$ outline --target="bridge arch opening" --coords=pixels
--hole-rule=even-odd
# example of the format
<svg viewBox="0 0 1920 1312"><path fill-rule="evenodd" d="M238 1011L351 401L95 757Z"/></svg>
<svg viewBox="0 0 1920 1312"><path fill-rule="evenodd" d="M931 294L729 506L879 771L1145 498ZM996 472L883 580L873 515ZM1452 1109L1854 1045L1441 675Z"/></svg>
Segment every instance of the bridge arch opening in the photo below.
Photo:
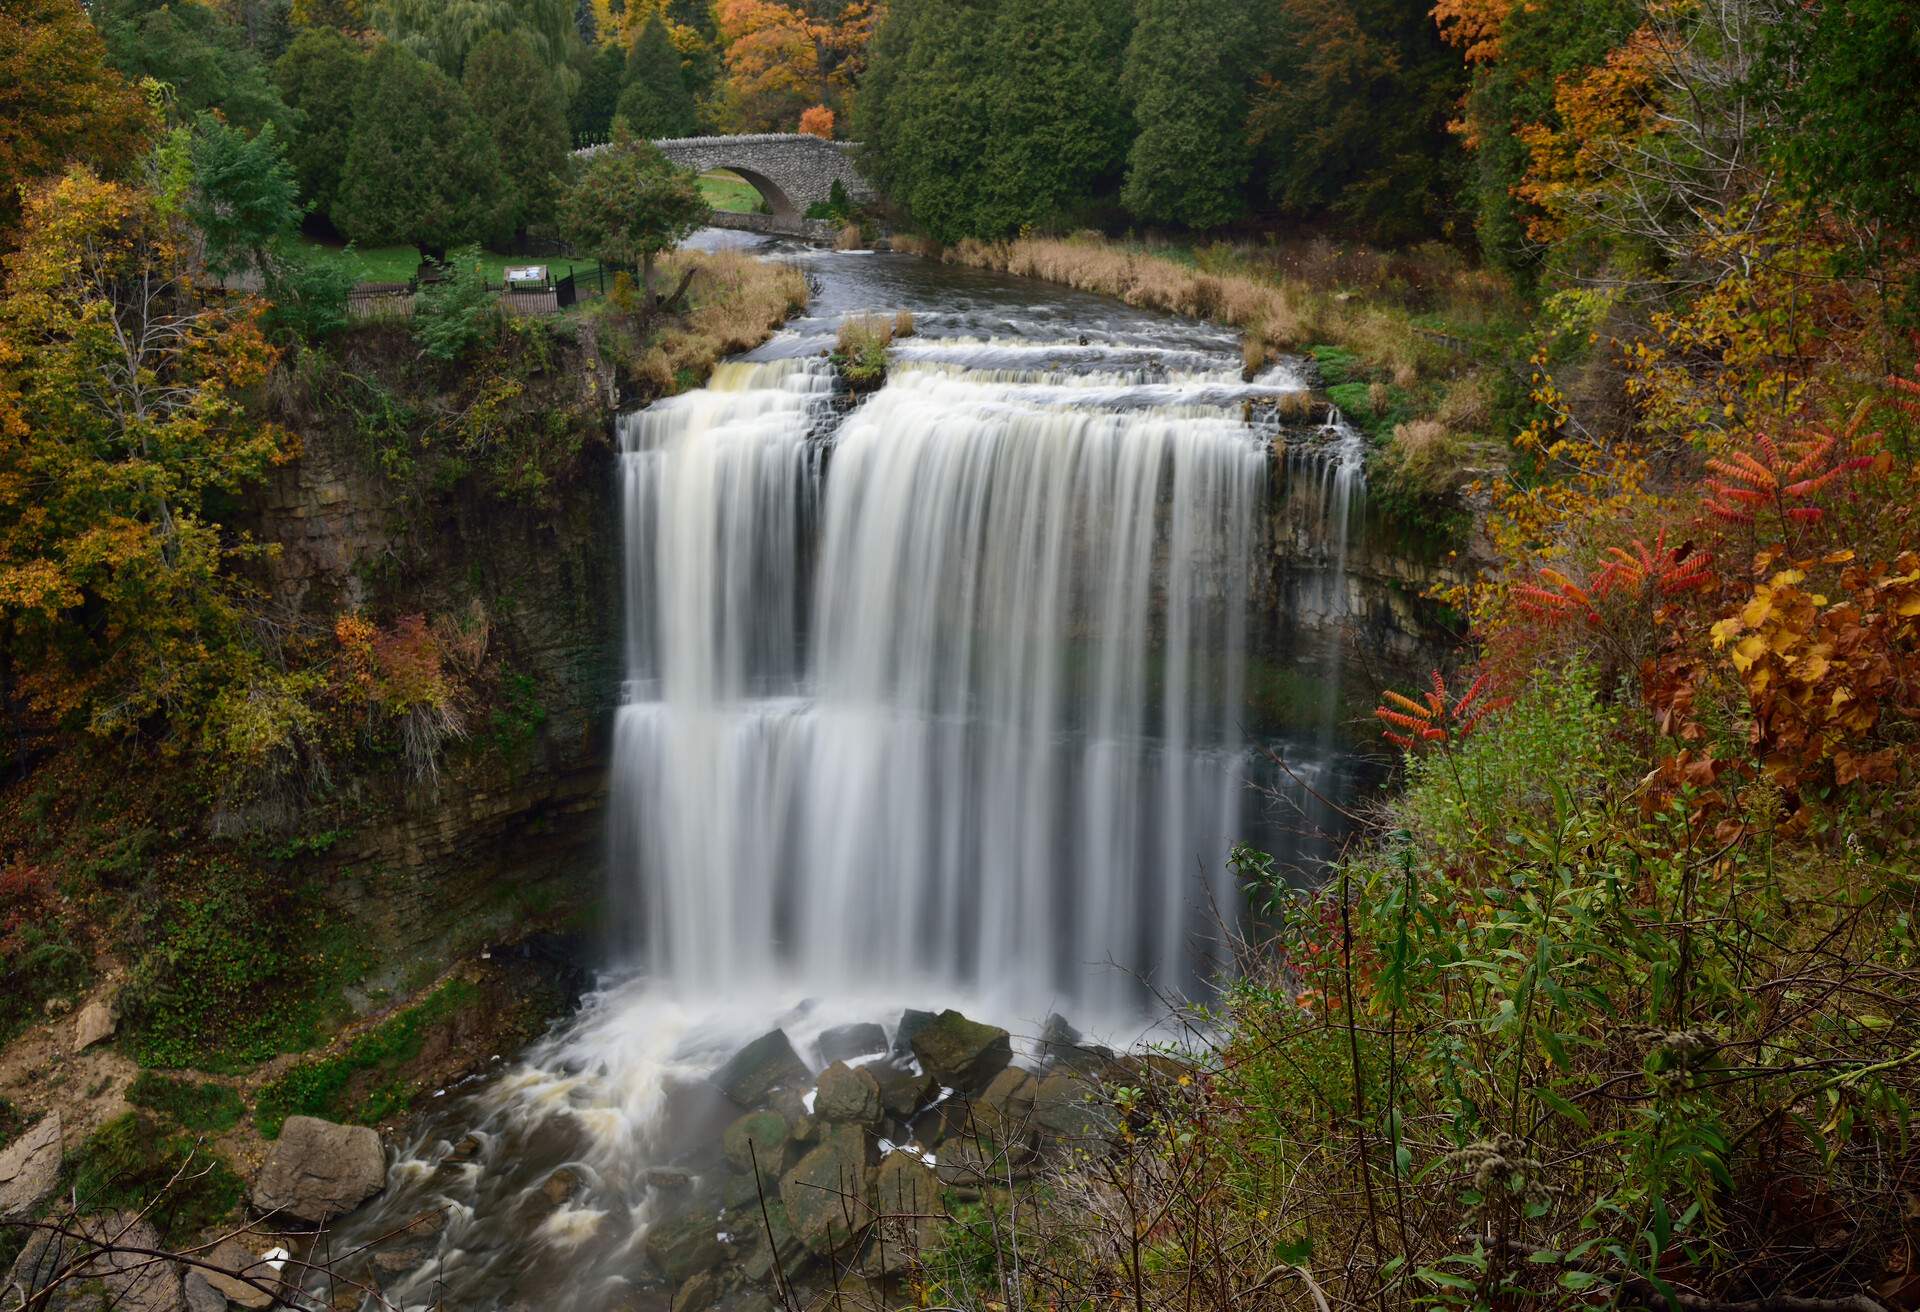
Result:
<svg viewBox="0 0 1920 1312"><path fill-rule="evenodd" d="M791 220L800 217L801 209L781 186L766 175L755 170L732 164L722 164L715 166L736 175L753 187L765 201L775 218Z"/></svg>

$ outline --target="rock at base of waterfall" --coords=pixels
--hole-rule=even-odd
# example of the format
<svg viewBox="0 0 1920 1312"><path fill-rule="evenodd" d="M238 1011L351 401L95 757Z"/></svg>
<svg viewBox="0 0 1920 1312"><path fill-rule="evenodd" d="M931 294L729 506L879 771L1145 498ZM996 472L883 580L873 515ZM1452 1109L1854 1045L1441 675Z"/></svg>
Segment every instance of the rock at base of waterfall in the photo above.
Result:
<svg viewBox="0 0 1920 1312"><path fill-rule="evenodd" d="M260 1212L315 1225L350 1212L385 1187L386 1162L379 1138L371 1128L339 1125L311 1117L289 1116L254 1186L251 1201Z"/></svg>
<svg viewBox="0 0 1920 1312"><path fill-rule="evenodd" d="M806 1154L780 1181L781 1198L794 1233L812 1252L825 1256L841 1250L858 1237L872 1218L867 1172L873 1158L873 1141L863 1128L845 1124L831 1132L820 1145Z"/></svg>
<svg viewBox="0 0 1920 1312"><path fill-rule="evenodd" d="M238 1239L226 1239L205 1256L207 1261L242 1278L205 1270L198 1271L208 1286L226 1303L246 1309L266 1309L274 1304L275 1296L256 1286L265 1285L270 1289L280 1286L279 1272Z"/></svg>
<svg viewBox="0 0 1920 1312"><path fill-rule="evenodd" d="M749 1108L763 1104L775 1090L785 1086L803 1087L811 1080L811 1071L798 1056L784 1030L775 1029L756 1039L734 1054L710 1079L738 1106Z"/></svg>
<svg viewBox="0 0 1920 1312"><path fill-rule="evenodd" d="M932 1076L890 1066L869 1067L876 1078L884 1110L890 1115L906 1119L937 1096L940 1085Z"/></svg>
<svg viewBox="0 0 1920 1312"><path fill-rule="evenodd" d="M897 1059L913 1054L912 1041L915 1036L938 1020L936 1013L911 1009L903 1010L895 1032L891 1052Z"/></svg>
<svg viewBox="0 0 1920 1312"><path fill-rule="evenodd" d="M212 1287L204 1273L196 1269L187 1271L183 1284L183 1293L186 1312L228 1312L228 1299Z"/></svg>
<svg viewBox="0 0 1920 1312"><path fill-rule="evenodd" d="M820 1118L830 1123L877 1124L881 1117L882 1103L880 1088L873 1074L864 1068L849 1067L842 1061L837 1061L820 1075L814 1109Z"/></svg>
<svg viewBox="0 0 1920 1312"><path fill-rule="evenodd" d="M972 1103L970 1124L976 1133L986 1135L998 1142L1011 1142L1031 1136L1038 1083L1028 1071L1010 1066L998 1074Z"/></svg>
<svg viewBox="0 0 1920 1312"><path fill-rule="evenodd" d="M923 1069L946 1086L969 1092L980 1091L1010 1064L1012 1056L1010 1037L1006 1030L972 1021L957 1011L947 1009L913 1036L910 1044Z"/></svg>
<svg viewBox="0 0 1920 1312"><path fill-rule="evenodd" d="M769 1200L762 1214L757 1207L753 1225L754 1246L746 1258L742 1269L747 1278L756 1283L763 1283L773 1278L777 1268L782 1277L789 1277L797 1273L811 1258L810 1252L793 1231L785 1206L777 1200Z"/></svg>
<svg viewBox="0 0 1920 1312"><path fill-rule="evenodd" d="M0 1219L22 1216L53 1191L57 1183L61 1156L62 1130L60 1115L54 1111L43 1118L0 1153Z"/></svg>
<svg viewBox="0 0 1920 1312"><path fill-rule="evenodd" d="M1109 1119L1094 1099L1094 1086L1083 1076L1071 1070L1056 1070L1037 1083L1032 1090L1032 1114L1035 1125L1049 1138L1075 1147L1085 1147L1102 1140L1110 1127Z"/></svg>
<svg viewBox="0 0 1920 1312"><path fill-rule="evenodd" d="M113 999L102 997L89 1002L80 1009L74 1020L74 1051L78 1052L111 1036L117 1027L117 1010Z"/></svg>
<svg viewBox="0 0 1920 1312"><path fill-rule="evenodd" d="M577 1173L569 1168L562 1167L551 1173L541 1187L541 1192L550 1203L557 1207L571 1200L579 1190L581 1181Z"/></svg>
<svg viewBox="0 0 1920 1312"><path fill-rule="evenodd" d="M1049 1014L1044 1022L1036 1047L1038 1057L1044 1062L1056 1061L1082 1044L1085 1037L1065 1017L1056 1012Z"/></svg>
<svg viewBox="0 0 1920 1312"><path fill-rule="evenodd" d="M871 1277L897 1275L912 1265L922 1251L935 1245L941 1228L936 1218L943 1210L939 1184L932 1170L911 1152L894 1152L885 1157L876 1173L873 1188L874 1203L879 1219L862 1257L860 1272Z"/></svg>
<svg viewBox="0 0 1920 1312"><path fill-rule="evenodd" d="M93 1242L84 1243L45 1231L30 1232L10 1271L9 1282L39 1312L90 1312L105 1305L119 1312L182 1312L185 1306L180 1265L156 1261L131 1249L158 1250L161 1240L153 1226L125 1212L106 1216L79 1219L73 1227ZM115 1251L101 1252L94 1245L112 1244ZM64 1272L68 1277L55 1287L54 1279Z"/></svg>
<svg viewBox="0 0 1920 1312"><path fill-rule="evenodd" d="M880 1025L868 1022L849 1024L831 1028L822 1032L817 1040L816 1049L820 1060L825 1066L837 1061L849 1061L857 1057L888 1053L889 1045L885 1030Z"/></svg>
<svg viewBox="0 0 1920 1312"><path fill-rule="evenodd" d="M769 1182L775 1180L781 1172L790 1126L786 1118L776 1111L755 1111L739 1117L723 1132L722 1146L727 1159L737 1170L751 1174L757 1170L761 1178Z"/></svg>
<svg viewBox="0 0 1920 1312"><path fill-rule="evenodd" d="M701 1272L691 1277L682 1284L673 1301L674 1312L704 1312L717 1301L720 1291L719 1283L711 1272Z"/></svg>
<svg viewBox="0 0 1920 1312"><path fill-rule="evenodd" d="M680 1285L693 1276L713 1269L726 1258L726 1249L718 1237L718 1218L709 1214L695 1214L656 1223L647 1233L643 1246L648 1258L674 1285Z"/></svg>

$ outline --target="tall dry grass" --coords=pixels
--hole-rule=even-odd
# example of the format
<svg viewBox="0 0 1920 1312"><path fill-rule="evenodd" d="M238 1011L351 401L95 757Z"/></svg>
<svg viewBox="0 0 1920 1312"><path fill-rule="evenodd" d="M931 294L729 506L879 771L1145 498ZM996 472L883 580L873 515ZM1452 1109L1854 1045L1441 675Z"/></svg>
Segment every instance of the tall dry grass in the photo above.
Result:
<svg viewBox="0 0 1920 1312"><path fill-rule="evenodd" d="M631 368L637 380L665 394L692 380L691 385L702 383L721 359L754 348L769 338L787 318L807 307L808 287L804 274L790 266L763 261L737 252L677 252L660 260L661 282L672 287L691 268L695 270L685 314L659 331Z"/></svg>

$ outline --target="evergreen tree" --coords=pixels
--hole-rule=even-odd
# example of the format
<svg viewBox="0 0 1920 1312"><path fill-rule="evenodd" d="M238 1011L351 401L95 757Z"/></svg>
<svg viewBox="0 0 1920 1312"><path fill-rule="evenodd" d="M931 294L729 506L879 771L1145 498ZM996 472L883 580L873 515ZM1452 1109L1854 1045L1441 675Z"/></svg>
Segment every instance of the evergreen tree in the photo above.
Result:
<svg viewBox="0 0 1920 1312"><path fill-rule="evenodd" d="M1136 25L1128 51L1124 77L1138 131L1129 153L1123 203L1139 218L1203 229L1226 223L1242 213L1250 162L1243 135L1250 79L1250 44L1261 8L1258 0L1138 0Z"/></svg>
<svg viewBox="0 0 1920 1312"><path fill-rule="evenodd" d="M369 5L370 15L381 34L456 78L462 75L470 52L492 33L524 30L532 40L546 68L562 70L576 42L574 0L379 0Z"/></svg>
<svg viewBox="0 0 1920 1312"><path fill-rule="evenodd" d="M1282 0L1276 58L1255 95L1247 129L1266 166L1269 195L1287 211L1302 216L1335 215L1375 240L1400 243L1439 231L1458 191L1460 154L1446 127L1466 86L1463 66L1426 13L1393 0Z"/></svg>
<svg viewBox="0 0 1920 1312"><path fill-rule="evenodd" d="M353 107L365 58L357 46L332 28L317 28L302 32L275 65L274 75L285 101L303 116L288 153L302 194L318 214L329 214L333 209L353 128Z"/></svg>
<svg viewBox="0 0 1920 1312"><path fill-rule="evenodd" d="M680 58L664 22L656 14L645 26L628 59L627 83L617 102L616 116L635 136L651 139L691 136L696 130L695 104L683 78Z"/></svg>
<svg viewBox="0 0 1920 1312"><path fill-rule="evenodd" d="M463 82L467 98L490 132L500 163L500 217L506 228L518 232L550 215L568 159L569 139L560 91L554 76L542 64L530 40L523 32L496 33L482 41L470 54Z"/></svg>
<svg viewBox="0 0 1920 1312"><path fill-rule="evenodd" d="M1031 224L1047 224L1118 188L1133 128L1118 78L1132 24L1130 0L1032 0L1003 6L990 36L992 78L985 90L990 116L987 191L976 227L976 235L998 235Z"/></svg>
<svg viewBox="0 0 1920 1312"><path fill-rule="evenodd" d="M879 189L906 207L919 225L939 240L951 241L992 227L983 212L989 191L992 106L988 102L994 72L988 36L998 12L996 0L897 0L869 49L869 71L856 106L856 126L865 145L865 160Z"/></svg>
<svg viewBox="0 0 1920 1312"><path fill-rule="evenodd" d="M134 82L150 77L171 87L177 109L187 119L205 110L217 110L227 122L253 132L273 122L284 138L291 136L298 117L286 106L260 57L246 45L243 33L209 6L197 3L168 4L160 0L106 0L96 12L112 64Z"/></svg>
<svg viewBox="0 0 1920 1312"><path fill-rule="evenodd" d="M574 17L575 28L581 44L590 50L597 44L598 37L597 18L593 0L577 0Z"/></svg>
<svg viewBox="0 0 1920 1312"><path fill-rule="evenodd" d="M665 10L666 17L676 25L693 29L709 45L717 40L719 32L712 0L668 0Z"/></svg>
<svg viewBox="0 0 1920 1312"><path fill-rule="evenodd" d="M424 254L439 256L452 247L495 233L499 160L491 138L460 87L437 68L389 42L371 56L354 103L354 124L333 217L342 233L369 246L405 242L419 246Z"/></svg>
<svg viewBox="0 0 1920 1312"><path fill-rule="evenodd" d="M627 57L618 46L608 45L595 50L583 61L579 89L569 108L569 125L574 138L579 141L598 142L608 138L626 75Z"/></svg>

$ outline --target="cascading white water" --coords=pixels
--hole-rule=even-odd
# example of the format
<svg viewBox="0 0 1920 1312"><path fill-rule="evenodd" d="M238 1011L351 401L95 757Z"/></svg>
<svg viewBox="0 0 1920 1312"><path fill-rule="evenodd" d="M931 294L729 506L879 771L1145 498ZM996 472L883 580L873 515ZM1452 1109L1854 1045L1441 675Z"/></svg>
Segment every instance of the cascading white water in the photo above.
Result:
<svg viewBox="0 0 1920 1312"><path fill-rule="evenodd" d="M1208 896L1231 899L1219 876L1240 815L1243 780L1238 722L1248 551L1265 473L1265 449L1237 414L1220 408L1118 404L1133 381L1116 375L979 374L949 366L903 370L838 429L822 490L823 362L730 365L713 388L630 417L623 425L629 567L629 696L616 730L614 877L650 969L678 985L719 994L797 977L811 987L943 984L1030 1003L1055 997L1090 1014L1121 1015L1142 998L1136 974L1167 990L1185 991L1204 961ZM819 561L809 581L803 530L818 500Z"/></svg>

